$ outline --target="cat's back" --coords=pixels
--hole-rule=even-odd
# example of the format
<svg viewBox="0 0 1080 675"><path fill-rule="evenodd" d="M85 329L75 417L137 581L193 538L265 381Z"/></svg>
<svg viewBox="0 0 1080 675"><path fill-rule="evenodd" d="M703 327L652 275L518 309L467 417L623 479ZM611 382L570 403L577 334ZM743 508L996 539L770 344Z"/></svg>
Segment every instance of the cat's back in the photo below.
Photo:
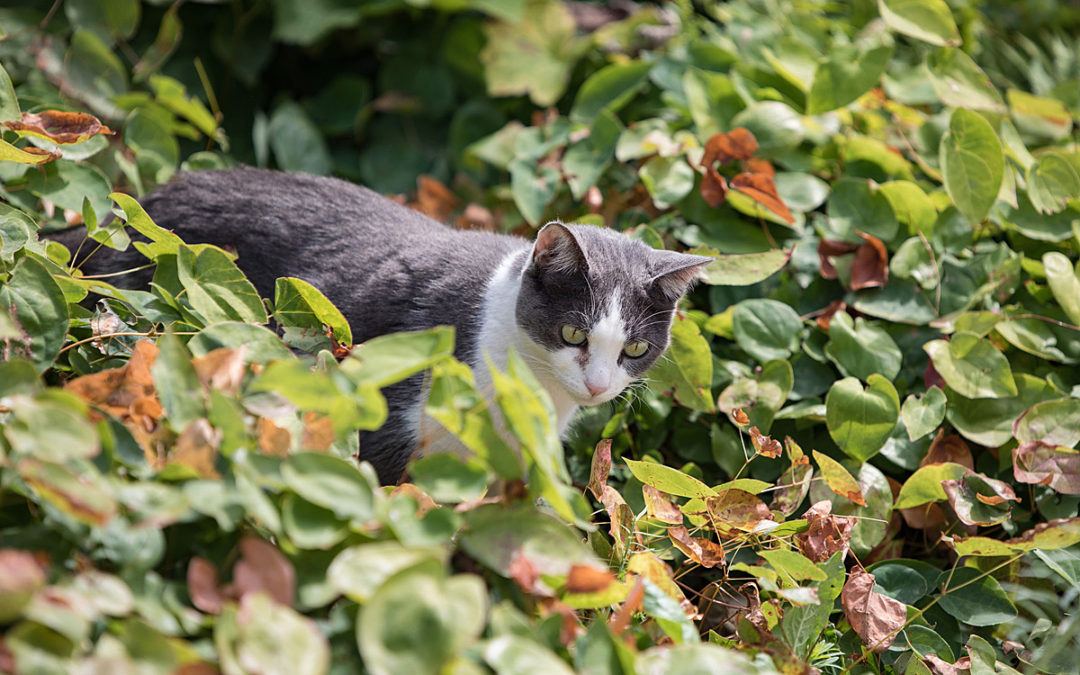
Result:
<svg viewBox="0 0 1080 675"><path fill-rule="evenodd" d="M344 312L358 341L394 331L419 329L442 324L454 325L459 331L459 345L469 351L481 315L484 289L497 267L511 254L529 247L524 239L493 233L455 230L361 186L338 179L247 168L183 173L142 200L143 206L158 225L174 231L188 243L209 242L238 253L237 263L264 297L273 297L274 279L285 276L299 277L316 286Z"/></svg>

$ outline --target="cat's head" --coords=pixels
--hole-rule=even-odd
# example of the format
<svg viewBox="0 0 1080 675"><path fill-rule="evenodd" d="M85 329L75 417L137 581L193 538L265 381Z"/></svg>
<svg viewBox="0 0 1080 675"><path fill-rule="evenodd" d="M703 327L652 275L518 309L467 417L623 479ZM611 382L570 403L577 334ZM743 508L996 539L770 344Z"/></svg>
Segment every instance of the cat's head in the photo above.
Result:
<svg viewBox="0 0 1080 675"><path fill-rule="evenodd" d="M524 269L516 310L517 321L531 341L545 352L543 359L531 358L530 364L541 378L556 381L581 405L595 405L612 399L656 362L668 345L675 304L689 288L701 267L711 262L712 258L655 249L612 230L591 226L550 223L540 231Z"/></svg>

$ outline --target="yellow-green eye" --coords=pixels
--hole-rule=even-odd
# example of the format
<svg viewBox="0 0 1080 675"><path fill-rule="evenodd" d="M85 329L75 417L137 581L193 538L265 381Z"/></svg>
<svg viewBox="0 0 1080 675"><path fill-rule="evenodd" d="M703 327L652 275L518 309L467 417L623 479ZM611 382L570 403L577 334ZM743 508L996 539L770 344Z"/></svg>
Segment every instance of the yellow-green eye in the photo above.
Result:
<svg viewBox="0 0 1080 675"><path fill-rule="evenodd" d="M562 325L561 334L564 341L571 345L581 345L586 341L587 335L585 331L581 329L568 324Z"/></svg>
<svg viewBox="0 0 1080 675"><path fill-rule="evenodd" d="M648 351L649 343L645 341L637 341L635 342L629 343L624 347L623 352L627 357L636 358L643 356Z"/></svg>

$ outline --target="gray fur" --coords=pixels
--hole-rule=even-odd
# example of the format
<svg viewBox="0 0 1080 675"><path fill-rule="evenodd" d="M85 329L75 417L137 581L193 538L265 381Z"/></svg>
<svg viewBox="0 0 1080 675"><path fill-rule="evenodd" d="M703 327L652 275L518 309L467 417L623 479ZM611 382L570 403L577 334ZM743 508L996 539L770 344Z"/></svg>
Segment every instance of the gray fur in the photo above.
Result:
<svg viewBox="0 0 1080 675"><path fill-rule="evenodd" d="M296 276L318 287L346 316L357 342L392 332L451 325L457 330L456 357L476 368L482 357L477 351L485 291L494 271L506 257L519 251L512 277L522 279L515 315L519 325L532 340L550 350L566 348L559 331L565 322L587 328L598 319L615 289L620 289L627 334L633 340L646 340L652 346L642 358L623 357L626 371L640 376L667 346L674 305L692 281L693 274L708 258L657 251L615 232L590 226L552 224L542 230L533 254L523 253L532 246L526 239L502 234L454 230L360 186L334 179L245 168L186 173L141 201L153 221L190 243L207 242L237 252L239 265L263 297L272 297L276 277ZM360 433L361 458L373 462L383 482L396 482L419 441L409 432L421 389L420 377L385 389L391 414L381 430ZM82 269L89 274L134 267L140 262L128 254L101 249ZM62 233L58 238L70 245L82 234ZM128 282L145 286L147 278L134 278Z"/></svg>

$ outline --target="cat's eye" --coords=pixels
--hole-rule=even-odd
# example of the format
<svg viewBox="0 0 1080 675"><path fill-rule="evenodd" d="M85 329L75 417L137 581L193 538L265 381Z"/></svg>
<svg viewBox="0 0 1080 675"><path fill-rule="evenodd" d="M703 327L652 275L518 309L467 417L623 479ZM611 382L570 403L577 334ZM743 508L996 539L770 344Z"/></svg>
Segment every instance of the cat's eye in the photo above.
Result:
<svg viewBox="0 0 1080 675"><path fill-rule="evenodd" d="M645 341L635 341L637 342L628 343L623 349L623 353L627 356L633 358L638 358L644 355L648 351L649 343Z"/></svg>
<svg viewBox="0 0 1080 675"><path fill-rule="evenodd" d="M561 333L562 339L568 344L577 346L582 344L587 340L587 335L585 331L581 329L568 324L562 325Z"/></svg>

